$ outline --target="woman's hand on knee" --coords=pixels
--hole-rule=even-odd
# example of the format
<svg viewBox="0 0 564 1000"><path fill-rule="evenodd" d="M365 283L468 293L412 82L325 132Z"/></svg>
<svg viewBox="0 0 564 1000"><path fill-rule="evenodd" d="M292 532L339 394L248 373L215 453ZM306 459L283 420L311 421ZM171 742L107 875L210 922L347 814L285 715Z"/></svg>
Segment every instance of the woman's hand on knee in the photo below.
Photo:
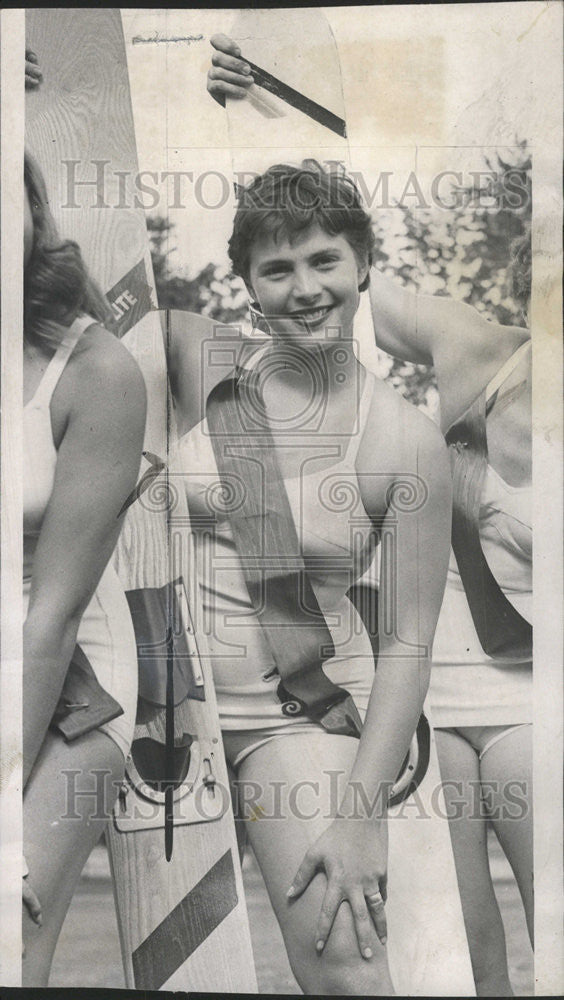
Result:
<svg viewBox="0 0 564 1000"><path fill-rule="evenodd" d="M357 819L337 819L320 837L307 852L287 893L290 898L296 898L303 893L317 872L324 871L327 878L327 886L316 930L316 948L320 953L327 943L338 910L343 901L347 901L351 909L360 953L366 960L371 958L377 945L376 935L383 946L387 936L385 909L387 870L387 829L385 820L377 822Z"/></svg>

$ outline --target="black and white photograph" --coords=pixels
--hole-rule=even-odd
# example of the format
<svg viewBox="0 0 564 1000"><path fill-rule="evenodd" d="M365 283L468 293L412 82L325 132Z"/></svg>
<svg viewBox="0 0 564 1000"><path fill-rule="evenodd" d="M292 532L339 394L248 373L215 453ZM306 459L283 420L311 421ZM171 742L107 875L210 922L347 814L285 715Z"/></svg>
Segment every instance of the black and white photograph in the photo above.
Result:
<svg viewBox="0 0 564 1000"><path fill-rule="evenodd" d="M558 996L564 989L563 903L562 464L562 2L523 2L161 8L35 7L2 12L2 172L0 703L0 995L102 997L242 994L334 996Z"/></svg>

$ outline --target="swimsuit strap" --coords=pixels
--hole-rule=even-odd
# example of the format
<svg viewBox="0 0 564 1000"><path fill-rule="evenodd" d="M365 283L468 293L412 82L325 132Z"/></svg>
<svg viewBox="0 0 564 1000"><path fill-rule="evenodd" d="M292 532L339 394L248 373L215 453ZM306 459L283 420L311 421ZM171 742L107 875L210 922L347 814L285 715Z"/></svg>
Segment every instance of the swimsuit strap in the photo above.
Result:
<svg viewBox="0 0 564 1000"><path fill-rule="evenodd" d="M445 438L450 447L453 487L452 545L477 634L484 652L494 659L513 657L522 659L531 657L532 643L532 628L511 603L493 575L482 550L480 534L480 513L483 489L487 469L486 391L484 390L462 417L449 428Z"/></svg>
<svg viewBox="0 0 564 1000"><path fill-rule="evenodd" d="M357 432L351 435L347 447L343 461L348 461L351 465L355 464L369 416L376 380L376 376L371 372L365 369L365 381L359 403L358 409Z"/></svg>
<svg viewBox="0 0 564 1000"><path fill-rule="evenodd" d="M228 495L233 495L233 483L244 484L242 499L226 510L249 595L265 638L270 647L281 679L277 689L284 715L308 715L330 732L359 737L362 724L353 700L348 691L332 682L322 669L322 663L336 655L332 637L308 576L285 486L280 472L274 442L266 419L260 427L248 423L247 414L264 412L262 394L257 377L236 372L233 376L221 381L211 390L206 403L207 420L220 478Z"/></svg>
<svg viewBox="0 0 564 1000"><path fill-rule="evenodd" d="M490 381L486 389L486 401L488 402L498 390L503 383L515 369L524 355L531 347L530 338L518 348L506 361Z"/></svg>
<svg viewBox="0 0 564 1000"><path fill-rule="evenodd" d="M78 341L86 329L98 321L89 316L81 316L76 318L59 344L55 353L48 365L36 391L27 405L33 404L35 407L39 406L47 408L50 404L52 396L68 360Z"/></svg>

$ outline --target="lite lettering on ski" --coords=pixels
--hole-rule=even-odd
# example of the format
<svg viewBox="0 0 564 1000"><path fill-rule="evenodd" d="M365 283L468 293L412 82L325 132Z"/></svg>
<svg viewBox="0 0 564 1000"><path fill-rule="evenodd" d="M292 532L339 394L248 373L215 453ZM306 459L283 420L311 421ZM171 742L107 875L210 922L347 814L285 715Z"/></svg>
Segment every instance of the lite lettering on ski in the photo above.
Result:
<svg viewBox="0 0 564 1000"><path fill-rule="evenodd" d="M119 318L134 305L139 301L128 291L124 291L119 297L119 298L112 303L112 309L116 317Z"/></svg>

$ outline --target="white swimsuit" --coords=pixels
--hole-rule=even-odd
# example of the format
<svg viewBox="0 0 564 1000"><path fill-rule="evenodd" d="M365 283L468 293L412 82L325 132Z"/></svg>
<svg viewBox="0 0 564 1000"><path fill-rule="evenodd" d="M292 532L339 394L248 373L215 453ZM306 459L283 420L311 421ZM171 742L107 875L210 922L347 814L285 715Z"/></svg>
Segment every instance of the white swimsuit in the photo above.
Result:
<svg viewBox="0 0 564 1000"><path fill-rule="evenodd" d="M503 726L532 721L532 665L530 659L495 660L484 653L476 632L454 555L451 551L446 590L434 640L430 693L434 722L437 727ZM489 464L482 494L480 517L480 536L484 555L493 574L506 596L527 621L532 622L532 486L512 487ZM530 346L529 341L513 354L488 386L487 397L491 396L514 369Z"/></svg>
<svg viewBox="0 0 564 1000"><path fill-rule="evenodd" d="M123 708L124 714L99 728L113 739L126 757L132 740L137 700L137 661L135 639L128 604L122 587L112 566L108 563L92 598L83 615L78 629L77 642L90 662L100 684ZM57 452L53 439L50 408L51 399L59 379L72 352L84 330L95 322L89 317L79 317L73 324L51 360L33 397L24 407L23 491L24 495L24 563L23 584L24 618L27 614L33 567L33 560L43 521L53 489L57 459Z"/></svg>
<svg viewBox="0 0 564 1000"><path fill-rule="evenodd" d="M297 732L318 725L298 717L285 716L276 690L280 679L276 673L274 660L251 602L227 517L222 515L218 489L219 475L205 419L180 440L178 466L184 474L192 527L196 537L196 559L207 641L211 656L214 681L227 756L232 745L237 747L237 764L244 758L238 751L243 742L229 739L228 731L245 732L254 731L253 746L283 732ZM360 498L355 463L371 403L375 377L367 373L359 410L356 433L350 438L344 457L330 468L317 469L315 459L305 460L301 476L284 479L288 497L309 578L332 635L336 655L322 667L333 682L343 685L352 695L362 718L366 711L374 675L374 659L369 637L356 610L346 596L347 589L363 575L374 557L374 530ZM210 515L217 517L213 529L209 525Z"/></svg>

